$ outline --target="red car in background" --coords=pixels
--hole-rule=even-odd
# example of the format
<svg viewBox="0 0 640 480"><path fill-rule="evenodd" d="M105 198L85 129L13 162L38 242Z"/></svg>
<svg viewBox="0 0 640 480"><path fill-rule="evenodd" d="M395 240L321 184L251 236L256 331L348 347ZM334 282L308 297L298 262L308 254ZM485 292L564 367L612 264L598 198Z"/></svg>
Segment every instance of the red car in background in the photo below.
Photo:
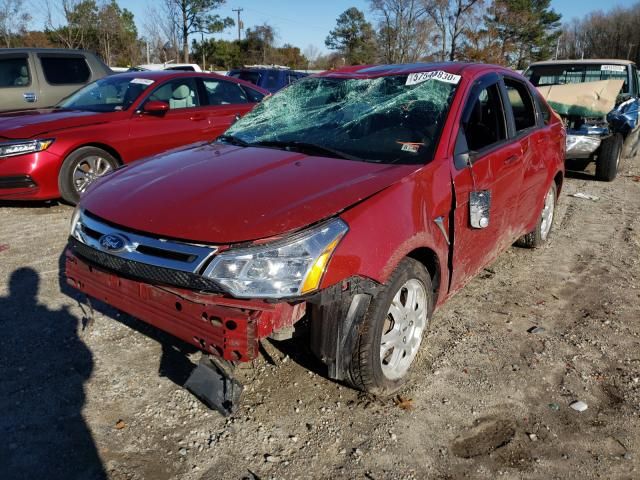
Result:
<svg viewBox="0 0 640 480"><path fill-rule="evenodd" d="M228 128L232 123L252 109L268 92L247 82L214 74L156 71L124 73L103 78L84 87L51 109L5 112L0 117L0 199L25 200L62 198L71 203L76 203L80 196L93 181L123 164L167 150L200 141L212 141Z"/></svg>
<svg viewBox="0 0 640 480"><path fill-rule="evenodd" d="M260 338L291 338L293 325L305 316L310 322L312 351L327 365L330 378L345 380L356 388L381 395L395 392L407 377L429 325L432 312L514 242L531 248L544 244L550 233L564 174L565 131L562 122L525 78L513 71L491 65L452 63L352 67L305 78L283 89L232 126L215 142L166 154L119 171L90 188L74 214L66 259L66 276L70 285L164 330L227 362L255 360Z"/></svg>

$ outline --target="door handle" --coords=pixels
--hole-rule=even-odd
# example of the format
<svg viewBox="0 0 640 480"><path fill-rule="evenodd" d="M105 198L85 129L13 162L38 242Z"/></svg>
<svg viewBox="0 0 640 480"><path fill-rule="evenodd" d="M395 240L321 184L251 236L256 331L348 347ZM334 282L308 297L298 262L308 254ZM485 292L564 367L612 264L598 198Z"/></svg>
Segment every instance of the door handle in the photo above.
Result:
<svg viewBox="0 0 640 480"><path fill-rule="evenodd" d="M539 137L536 141L536 144L542 144L544 142L544 138L542 136L540 139Z"/></svg>
<svg viewBox="0 0 640 480"><path fill-rule="evenodd" d="M31 92L27 92L23 94L23 96L24 100L29 103L33 103L36 102L37 98L37 96L35 93Z"/></svg>
<svg viewBox="0 0 640 480"><path fill-rule="evenodd" d="M517 155L513 155L504 160L504 165L508 165L513 163L517 161L519 158L519 156Z"/></svg>
<svg viewBox="0 0 640 480"><path fill-rule="evenodd" d="M195 121L201 121L206 119L206 116L201 114L195 114L190 117L190 120Z"/></svg>

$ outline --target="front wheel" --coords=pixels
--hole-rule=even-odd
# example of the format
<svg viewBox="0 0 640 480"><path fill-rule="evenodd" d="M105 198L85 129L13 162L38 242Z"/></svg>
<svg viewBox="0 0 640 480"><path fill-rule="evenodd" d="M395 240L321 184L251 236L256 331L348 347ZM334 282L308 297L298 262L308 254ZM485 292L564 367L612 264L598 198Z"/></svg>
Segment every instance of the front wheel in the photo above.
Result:
<svg viewBox="0 0 640 480"><path fill-rule="evenodd" d="M551 186L545 196L543 207L534 230L521 237L515 244L519 246L529 248L536 248L541 246L546 242L551 231L555 215L555 211L557 196L557 188L555 182L552 182Z"/></svg>
<svg viewBox="0 0 640 480"><path fill-rule="evenodd" d="M88 187L92 183L97 179L114 170L118 165L118 161L109 153L102 149L95 147L82 147L71 153L64 161L60 171L58 183L61 196L66 201L72 204L76 204L79 200L80 196Z"/></svg>
<svg viewBox="0 0 640 480"><path fill-rule="evenodd" d="M596 176L598 180L607 181L611 181L615 179L619 168L623 147L623 139L622 135L618 133L611 136L604 140L601 145L596 162Z"/></svg>
<svg viewBox="0 0 640 480"><path fill-rule="evenodd" d="M383 396L392 394L399 389L406 380L410 369L420 348L424 332L426 331L433 306L433 295L430 275L424 265L414 259L406 258L400 263L383 289L372 302L357 335L356 345L353 352L349 369L348 379L352 386L360 390Z"/></svg>

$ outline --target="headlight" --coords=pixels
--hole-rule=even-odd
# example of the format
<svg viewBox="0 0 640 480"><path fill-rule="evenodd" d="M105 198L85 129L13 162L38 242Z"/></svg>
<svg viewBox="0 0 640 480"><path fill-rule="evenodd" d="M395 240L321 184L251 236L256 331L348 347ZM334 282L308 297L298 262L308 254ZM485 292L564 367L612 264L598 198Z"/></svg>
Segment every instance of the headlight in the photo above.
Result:
<svg viewBox="0 0 640 480"><path fill-rule="evenodd" d="M317 289L332 254L339 242L348 230L346 223L340 219L334 219L285 239L263 246L234 249L218 254L203 274L227 288L233 296L243 298L277 298L290 297L308 293Z"/></svg>
<svg viewBox="0 0 640 480"><path fill-rule="evenodd" d="M30 153L40 152L49 148L54 141L53 139L45 139L43 140L36 140L12 142L4 143L0 143L0 157L7 157L20 155Z"/></svg>

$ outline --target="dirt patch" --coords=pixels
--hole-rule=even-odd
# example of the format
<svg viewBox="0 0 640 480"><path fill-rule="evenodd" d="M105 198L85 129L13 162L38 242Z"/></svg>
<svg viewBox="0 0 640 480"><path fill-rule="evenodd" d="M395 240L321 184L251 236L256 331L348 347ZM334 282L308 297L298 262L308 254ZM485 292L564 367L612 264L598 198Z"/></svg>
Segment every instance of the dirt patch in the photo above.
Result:
<svg viewBox="0 0 640 480"><path fill-rule="evenodd" d="M516 432L514 423L508 420L492 419L485 418L477 420L474 427L469 430L465 435L457 438L451 443L451 452L455 455L462 458L470 458L482 455L486 455L499 448L503 447L512 441Z"/></svg>
<svg viewBox="0 0 640 480"><path fill-rule="evenodd" d="M537 251L512 247L435 314L413 373L413 380L394 401L366 397L326 378L323 368L312 356L303 337L276 344L280 362L257 360L239 373L246 387L238 413L227 419L209 410L182 387L200 356L194 349L130 317L96 304L94 322L82 322L91 315L83 299L65 286L58 274L72 209L66 206L0 205L0 245L8 245L0 257L0 478L209 480L219 478L355 478L360 479L485 478L640 478L640 213L640 164L626 159L619 178L610 183L593 180L593 165L566 178L550 243ZM578 191L600 197L597 203L567 196ZM589 405L581 414L568 406L577 399ZM545 332L529 333L533 326L542 326Z"/></svg>

